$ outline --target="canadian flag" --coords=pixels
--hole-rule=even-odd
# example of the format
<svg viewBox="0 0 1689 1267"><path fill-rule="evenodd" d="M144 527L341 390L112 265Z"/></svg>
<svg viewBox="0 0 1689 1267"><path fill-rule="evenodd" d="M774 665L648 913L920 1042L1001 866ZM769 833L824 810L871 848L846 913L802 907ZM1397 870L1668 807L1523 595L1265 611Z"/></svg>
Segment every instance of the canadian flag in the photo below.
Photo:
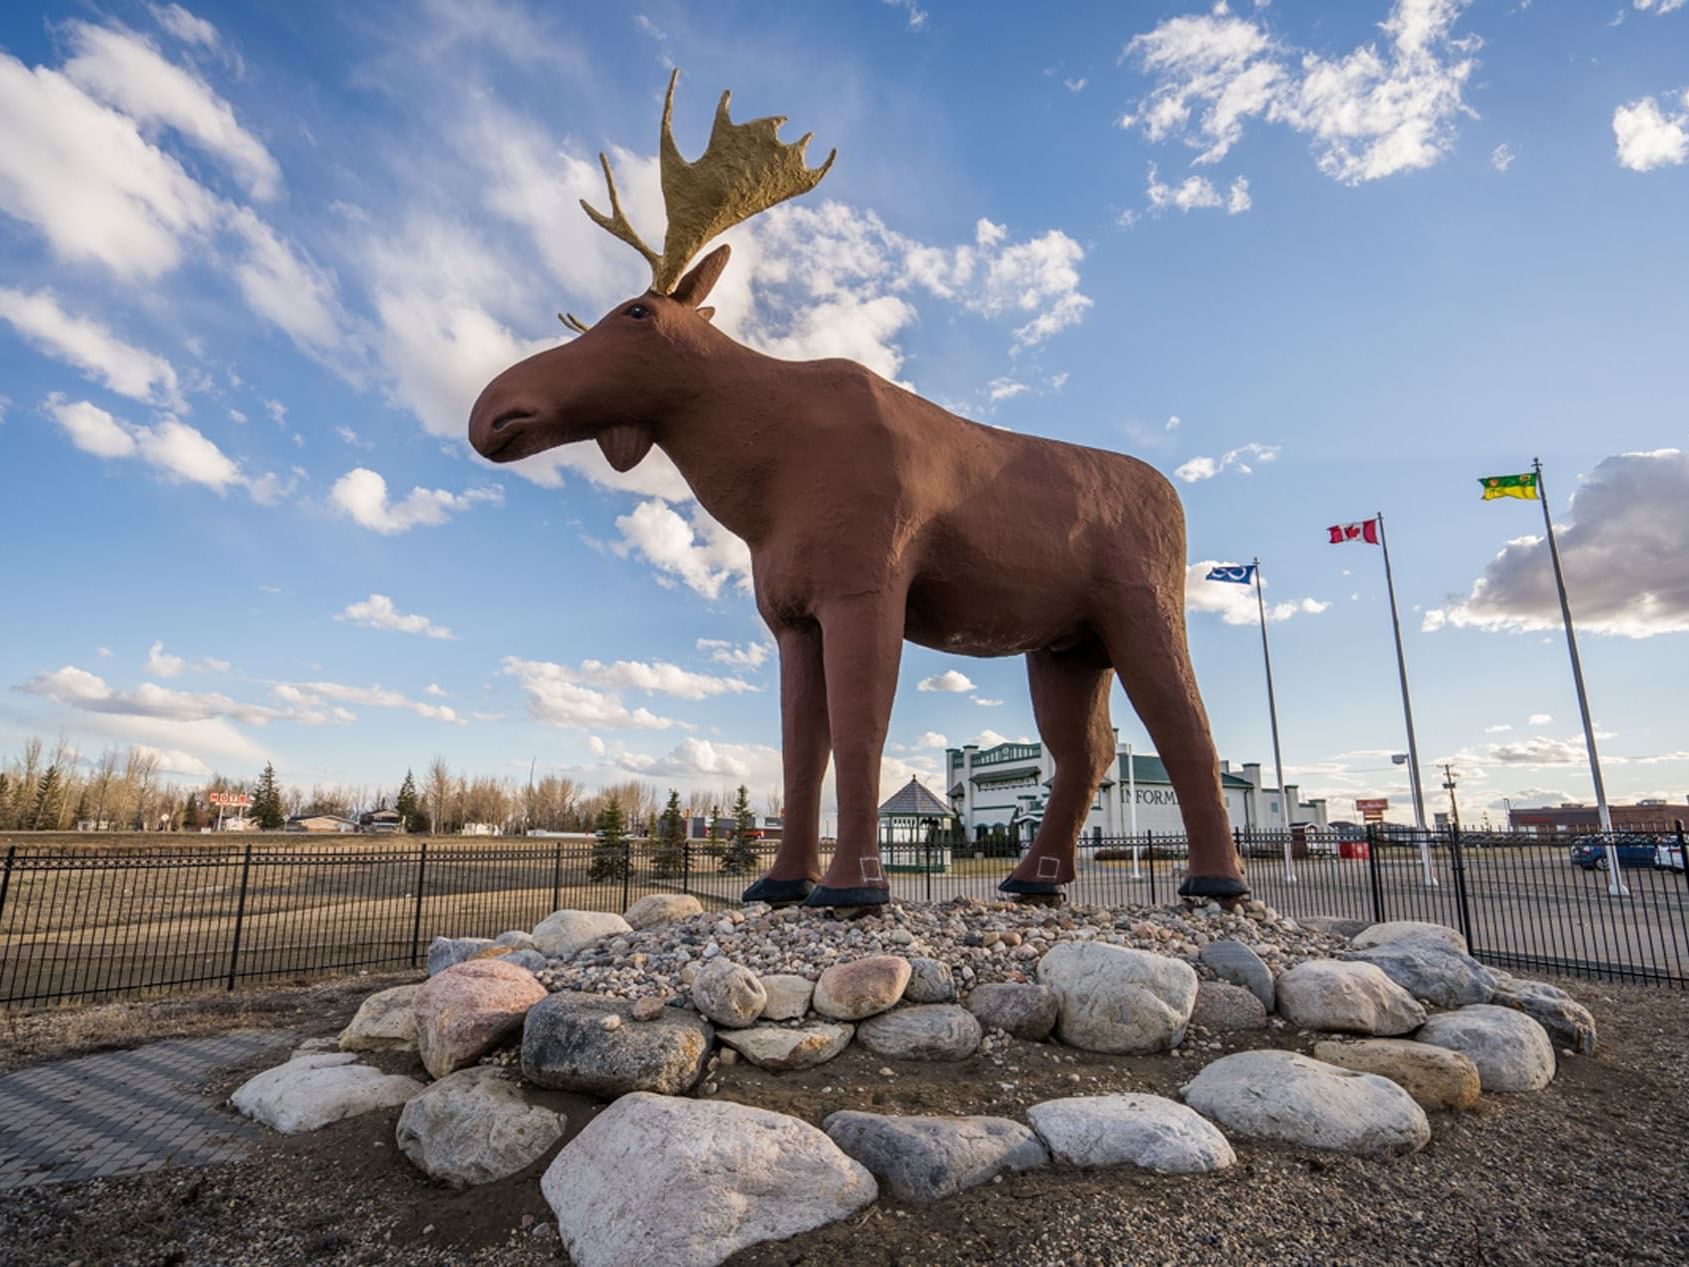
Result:
<svg viewBox="0 0 1689 1267"><path fill-rule="evenodd" d="M1328 529L1330 543L1335 544L1356 541L1362 541L1372 544L1379 544L1377 519L1370 519L1359 522L1332 526Z"/></svg>

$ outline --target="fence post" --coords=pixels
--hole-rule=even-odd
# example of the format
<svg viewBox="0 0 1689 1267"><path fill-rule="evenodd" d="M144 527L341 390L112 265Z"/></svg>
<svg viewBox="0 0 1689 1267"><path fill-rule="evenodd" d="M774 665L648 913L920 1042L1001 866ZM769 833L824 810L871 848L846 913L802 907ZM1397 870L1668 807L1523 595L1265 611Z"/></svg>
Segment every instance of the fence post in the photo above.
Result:
<svg viewBox="0 0 1689 1267"><path fill-rule="evenodd" d="M244 849L241 876L226 985L227 990L233 991L236 985L238 962L244 918L252 854L252 844L248 842ZM8 870L10 865L10 855L8 855ZM0 887L0 896L5 891Z"/></svg>
<svg viewBox="0 0 1689 1267"><path fill-rule="evenodd" d="M631 836L624 840L622 903L621 908L624 913L628 908L630 901L630 887L631 881L633 840Z"/></svg>
<svg viewBox="0 0 1689 1267"><path fill-rule="evenodd" d="M932 899L932 888L933 850L934 842L933 835L929 834L925 841L925 855L923 868L925 899L930 905Z"/></svg>
<svg viewBox="0 0 1689 1267"><path fill-rule="evenodd" d="M560 906L561 875L563 851L563 845L560 839L554 847L554 862L552 882L552 898L550 910L555 912Z"/></svg>
<svg viewBox="0 0 1689 1267"><path fill-rule="evenodd" d="M1384 906L1378 852L1379 836L1374 823L1368 823L1365 828L1366 836L1366 850L1374 918L1375 923L1385 922L1386 917Z"/></svg>
<svg viewBox="0 0 1689 1267"><path fill-rule="evenodd" d="M8 846L3 868L0 872L0 917L3 915L13 869L17 845L13 843ZM1681 843L1681 822L1680 825L1679 823Z"/></svg>
<svg viewBox="0 0 1689 1267"><path fill-rule="evenodd" d="M428 843L426 836L420 844L418 869L416 879L416 898L414 911L410 953L410 964L413 968L417 966L418 958L418 946L422 913Z"/></svg>
<svg viewBox="0 0 1689 1267"><path fill-rule="evenodd" d="M1452 869L1455 881L1458 917L1460 922L1462 935L1467 943L1467 953L1475 955L1477 950L1472 931L1464 863L1459 828L1451 824L1449 838Z"/></svg>
<svg viewBox="0 0 1689 1267"><path fill-rule="evenodd" d="M682 894L690 895L690 836L682 841Z"/></svg>
<svg viewBox="0 0 1689 1267"><path fill-rule="evenodd" d="M1152 906L1157 903L1155 882L1154 849L1153 830L1145 829L1145 850L1148 867L1149 889L1149 901Z"/></svg>

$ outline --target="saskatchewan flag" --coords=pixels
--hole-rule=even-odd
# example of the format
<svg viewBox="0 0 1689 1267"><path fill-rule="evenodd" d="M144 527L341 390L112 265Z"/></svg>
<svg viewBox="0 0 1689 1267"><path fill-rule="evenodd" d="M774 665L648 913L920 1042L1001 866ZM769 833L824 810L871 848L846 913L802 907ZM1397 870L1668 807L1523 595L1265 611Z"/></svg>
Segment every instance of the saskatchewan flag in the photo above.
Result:
<svg viewBox="0 0 1689 1267"><path fill-rule="evenodd" d="M1533 472L1519 474L1483 477L1479 480L1483 488L1483 499L1487 501L1502 498L1514 498L1532 500L1539 499L1537 475Z"/></svg>

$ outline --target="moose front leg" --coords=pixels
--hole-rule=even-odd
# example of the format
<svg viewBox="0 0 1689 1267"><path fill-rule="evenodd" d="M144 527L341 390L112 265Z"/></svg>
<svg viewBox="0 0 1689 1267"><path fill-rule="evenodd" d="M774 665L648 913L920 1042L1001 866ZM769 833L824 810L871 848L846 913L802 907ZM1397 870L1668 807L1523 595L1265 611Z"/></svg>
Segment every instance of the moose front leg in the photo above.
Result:
<svg viewBox="0 0 1689 1267"><path fill-rule="evenodd" d="M744 892L743 900L785 905L804 901L819 878L819 825L822 784L830 749L830 741L821 627L811 620L775 628L781 679L782 750L784 779L783 842L767 874Z"/></svg>
<svg viewBox="0 0 1689 1267"><path fill-rule="evenodd" d="M828 712L839 806L837 840L832 864L805 903L810 906L855 907L886 904L890 894L878 850L878 813L881 760L897 683L905 616L903 595L882 593L840 600L816 607L821 626Z"/></svg>

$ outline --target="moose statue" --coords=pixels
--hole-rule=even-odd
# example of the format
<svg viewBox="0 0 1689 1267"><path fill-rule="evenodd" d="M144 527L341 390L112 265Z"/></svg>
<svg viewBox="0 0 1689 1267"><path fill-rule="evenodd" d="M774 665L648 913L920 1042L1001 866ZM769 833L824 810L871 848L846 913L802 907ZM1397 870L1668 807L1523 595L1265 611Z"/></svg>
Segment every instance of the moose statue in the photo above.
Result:
<svg viewBox="0 0 1689 1267"><path fill-rule="evenodd" d="M808 134L793 144L779 140L780 116L734 124L723 92L705 153L688 163L671 134L676 75L670 78L660 134L660 174L668 221L661 253L646 245L625 216L608 160L601 155L611 214L581 203L588 216L650 262L652 285L591 324L563 318L579 337L509 367L486 386L470 413L469 439L483 457L505 463L574 441L595 440L613 468L626 472L661 445L706 510L750 546L756 605L778 645L785 814L784 838L773 864L744 899L822 907L870 907L890 897L876 838L881 762L905 639L954 655L1025 655L1037 728L1056 765L1045 814L1032 846L999 888L1026 900L1058 901L1074 875L1077 836L1115 749L1107 702L1116 672L1167 768L1190 836L1189 870L1180 893L1230 902L1248 893L1230 835L1214 745L1188 653L1184 617L1185 537L1181 505L1171 484L1151 467L1128 456L996 429L957 416L845 359L785 362L744 347L714 327L705 300L730 259L727 244L690 263L720 232L817 185L833 163L806 167ZM821 874L819 840L821 786L830 755L835 765L839 833L830 866Z"/></svg>

